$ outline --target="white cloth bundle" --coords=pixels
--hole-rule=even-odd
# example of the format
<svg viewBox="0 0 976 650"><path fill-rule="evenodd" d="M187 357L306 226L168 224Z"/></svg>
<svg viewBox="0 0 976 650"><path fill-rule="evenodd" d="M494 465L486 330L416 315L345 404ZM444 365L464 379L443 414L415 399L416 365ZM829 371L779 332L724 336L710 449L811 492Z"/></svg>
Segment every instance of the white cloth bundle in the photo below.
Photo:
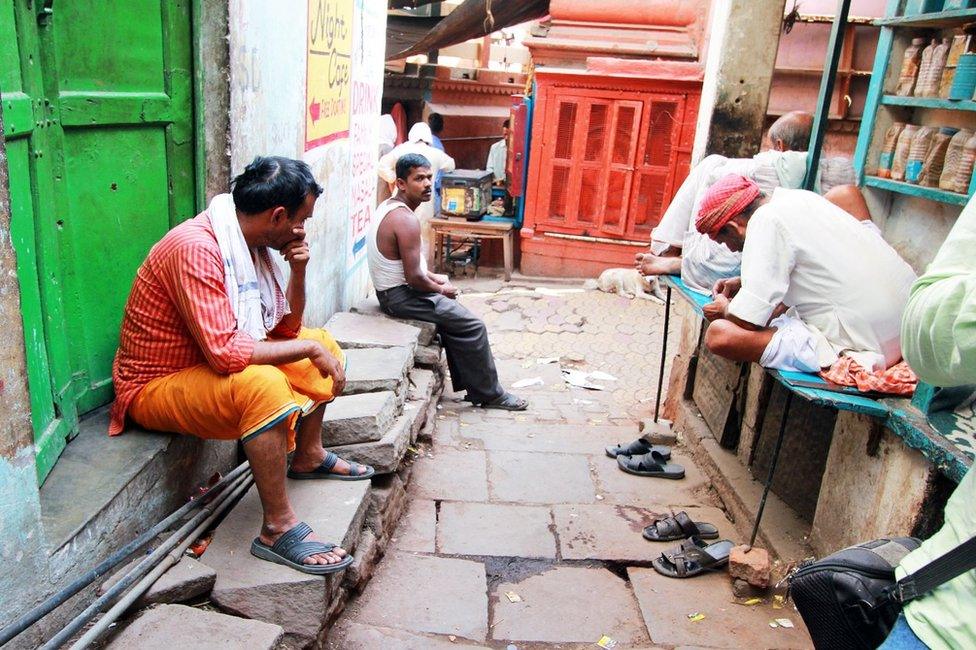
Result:
<svg viewBox="0 0 976 650"><path fill-rule="evenodd" d="M272 259L266 247L249 248L242 233L231 194L221 194L214 197L207 209L223 259L226 291L236 318L238 329L245 332L257 340L264 340L290 310L284 292L284 278L278 266Z"/></svg>

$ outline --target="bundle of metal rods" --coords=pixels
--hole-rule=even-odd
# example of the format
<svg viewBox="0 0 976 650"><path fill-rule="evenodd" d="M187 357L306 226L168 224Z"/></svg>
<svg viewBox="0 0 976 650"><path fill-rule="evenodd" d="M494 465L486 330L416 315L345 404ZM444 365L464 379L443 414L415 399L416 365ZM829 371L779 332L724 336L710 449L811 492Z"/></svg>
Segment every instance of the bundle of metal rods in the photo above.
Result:
<svg viewBox="0 0 976 650"><path fill-rule="evenodd" d="M230 472L198 499L192 500L92 569L0 631L1 647L100 577L106 574L135 552L185 518L193 511L199 509L163 542L41 647L45 650L60 648L95 616L115 601L105 615L71 646L73 650L87 647L102 636L117 619L167 570L179 561L188 547L213 525L220 515L246 492L253 482L249 464L245 462Z"/></svg>

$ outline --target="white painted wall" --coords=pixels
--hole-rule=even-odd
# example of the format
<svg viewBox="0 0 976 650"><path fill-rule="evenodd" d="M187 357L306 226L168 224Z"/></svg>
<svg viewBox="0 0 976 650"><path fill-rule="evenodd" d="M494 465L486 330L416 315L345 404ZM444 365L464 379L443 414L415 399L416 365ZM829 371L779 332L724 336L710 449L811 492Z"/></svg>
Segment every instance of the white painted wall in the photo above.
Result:
<svg viewBox="0 0 976 650"><path fill-rule="evenodd" d="M353 55L352 77L380 87L371 115L359 115L355 135L360 147L372 151L371 164L352 165L353 146L351 137L340 138L305 152L306 78L306 37L308 25L308 0L229 0L230 72L231 79L230 120L231 171L235 176L257 155L279 155L306 160L324 191L307 226L312 258L308 267L308 297L305 316L306 325L321 326L334 312L348 308L367 295L369 284L366 266L351 259L351 221L354 205L353 188L365 186L367 178L375 193L375 154L377 147L373 127L379 115L385 39L375 36L385 34L386 0L330 0L334 2L354 3L353 45L354 53L364 34L380 45L363 56Z"/></svg>

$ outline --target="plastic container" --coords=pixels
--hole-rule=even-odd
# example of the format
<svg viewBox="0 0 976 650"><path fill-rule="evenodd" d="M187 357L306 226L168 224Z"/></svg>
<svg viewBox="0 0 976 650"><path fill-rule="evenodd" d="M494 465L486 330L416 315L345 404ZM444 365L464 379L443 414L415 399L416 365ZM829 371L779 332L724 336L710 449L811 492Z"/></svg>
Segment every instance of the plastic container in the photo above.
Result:
<svg viewBox="0 0 976 650"><path fill-rule="evenodd" d="M879 157L879 162L877 172L877 176L883 178L891 178L891 168L899 135L905 127L905 123L901 122L896 122L886 131L881 153Z"/></svg>
<svg viewBox="0 0 976 650"><path fill-rule="evenodd" d="M972 53L966 53L961 56L956 71L948 96L949 100L967 100L971 98L976 90L976 54Z"/></svg>
<svg viewBox="0 0 976 650"><path fill-rule="evenodd" d="M918 76L922 53L925 42L925 38L914 38L905 51L897 85L895 90L895 94L901 96L912 96Z"/></svg>
<svg viewBox="0 0 976 650"><path fill-rule="evenodd" d="M973 173L974 163L976 163L976 135L973 135L965 144L948 188L944 188L962 194L967 194L969 190L970 182Z"/></svg>
<svg viewBox="0 0 976 650"><path fill-rule="evenodd" d="M919 186L938 187L941 175L943 170L948 147L952 138L960 129L950 127L942 127L933 136L919 176Z"/></svg>
<svg viewBox="0 0 976 650"><path fill-rule="evenodd" d="M950 190L956 169L960 162L966 142L974 135L973 132L967 129L961 129L952 137L948 146L943 167L943 170L939 180L939 189Z"/></svg>
<svg viewBox="0 0 976 650"><path fill-rule="evenodd" d="M443 174L441 181L441 208L442 214L465 217L469 220L480 220L487 211L491 201L491 187L493 176L492 172L484 170L456 170L452 172Z"/></svg>
<svg viewBox="0 0 976 650"><path fill-rule="evenodd" d="M934 136L937 130L935 127L922 126L915 134L912 138L910 149L905 168L905 181L916 185L919 181L923 165L931 145Z"/></svg>
<svg viewBox="0 0 976 650"><path fill-rule="evenodd" d="M931 44L923 50L919 73L914 93L918 97L934 97L938 95L942 75L945 67L949 49L949 39L945 38L940 42L933 38Z"/></svg>
<svg viewBox="0 0 976 650"><path fill-rule="evenodd" d="M904 128L898 137L894 157L892 162L890 179L901 181L905 180L905 172L913 137L918 131L920 127L912 124L906 124Z"/></svg>

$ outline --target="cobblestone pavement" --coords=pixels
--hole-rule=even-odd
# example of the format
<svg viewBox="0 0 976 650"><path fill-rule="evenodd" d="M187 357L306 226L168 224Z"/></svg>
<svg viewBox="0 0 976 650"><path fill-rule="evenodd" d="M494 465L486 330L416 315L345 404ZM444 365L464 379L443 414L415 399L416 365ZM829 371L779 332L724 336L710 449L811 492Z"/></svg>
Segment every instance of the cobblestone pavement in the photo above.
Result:
<svg viewBox="0 0 976 650"><path fill-rule="evenodd" d="M702 472L679 446L673 458L687 469L685 478L676 482L625 475L603 451L605 445L630 441L637 436L637 421L653 412L660 356L663 307L651 301L635 300L559 285L528 289L485 281L459 284L468 292L461 301L487 321L502 382L508 387L520 380L535 380L533 386L512 390L531 400L530 411L515 414L474 408L448 392L443 396L432 443L420 449L408 491L409 505L387 554L365 592L354 602L332 632L329 645L334 648L586 648L607 637L618 647L786 648L811 647L799 616L791 606L776 610L770 602L738 604L725 571L682 580L664 578L650 568L650 560L677 543L656 544L642 539L641 529L659 515L684 510L695 520L715 523L725 539L737 536ZM567 385L560 369L603 372L616 378L590 379L606 390L588 390ZM789 619L795 628L769 626L773 619Z"/></svg>

